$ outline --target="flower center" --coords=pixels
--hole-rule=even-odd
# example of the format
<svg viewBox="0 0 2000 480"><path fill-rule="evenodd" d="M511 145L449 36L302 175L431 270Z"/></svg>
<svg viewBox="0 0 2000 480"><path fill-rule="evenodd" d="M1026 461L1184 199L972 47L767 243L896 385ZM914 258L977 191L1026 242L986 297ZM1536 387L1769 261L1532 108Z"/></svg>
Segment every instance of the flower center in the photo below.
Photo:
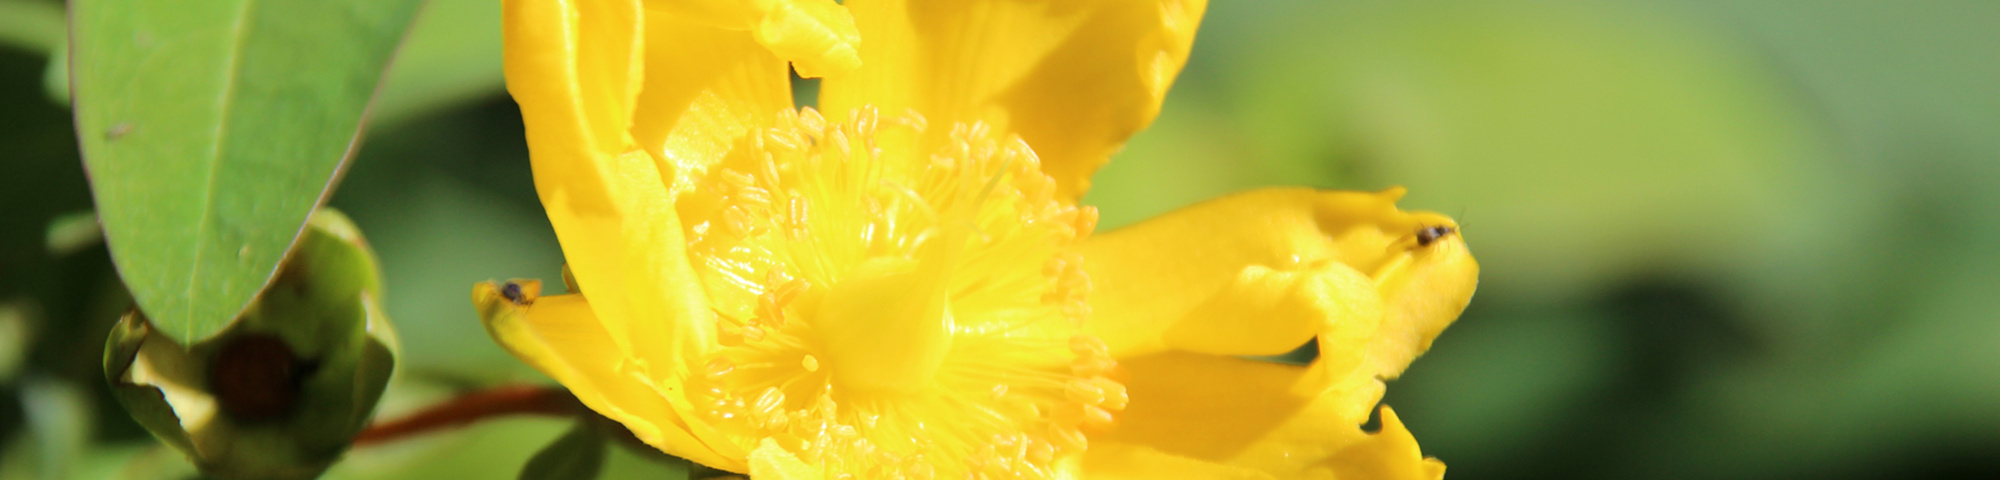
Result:
<svg viewBox="0 0 2000 480"><path fill-rule="evenodd" d="M833 379L838 386L860 392L916 392L929 387L952 344L952 319L946 304L951 258L939 250L950 248L934 237L922 249L921 258L876 257L863 262L830 289L812 317L832 368Z"/></svg>
<svg viewBox="0 0 2000 480"><path fill-rule="evenodd" d="M739 143L722 163L706 171L678 204L688 225L689 253L717 312L723 345L690 389L713 423L748 446L768 438L829 473L874 478L966 477L1033 478L1052 476L1054 462L1085 447L1081 426L1106 423L1125 402L1123 386L1102 376L1113 365L1102 342L1079 333L1089 284L1073 246L1094 228L1095 210L1054 201L1055 188L1026 144L1014 138L999 139L980 125L954 125L946 142L924 141L924 120L914 115L880 119L873 110L858 111L847 122L830 125L810 108L781 116L772 127Z"/></svg>

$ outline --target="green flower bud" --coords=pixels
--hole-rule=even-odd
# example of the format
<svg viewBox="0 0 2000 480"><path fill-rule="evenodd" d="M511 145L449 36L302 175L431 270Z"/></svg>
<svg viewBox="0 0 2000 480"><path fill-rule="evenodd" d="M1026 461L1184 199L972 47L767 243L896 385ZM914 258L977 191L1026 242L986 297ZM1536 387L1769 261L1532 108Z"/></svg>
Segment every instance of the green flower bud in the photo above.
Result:
<svg viewBox="0 0 2000 480"><path fill-rule="evenodd" d="M308 228L274 280L261 295L230 327L212 338L184 346L154 329L141 312L128 313L112 330L105 353L105 374L121 404L145 428L184 454L207 475L214 478L300 479L316 477L344 452L353 436L365 427L394 370L397 337L378 304L380 289L375 259L351 222L336 211L322 210L313 215Z"/></svg>

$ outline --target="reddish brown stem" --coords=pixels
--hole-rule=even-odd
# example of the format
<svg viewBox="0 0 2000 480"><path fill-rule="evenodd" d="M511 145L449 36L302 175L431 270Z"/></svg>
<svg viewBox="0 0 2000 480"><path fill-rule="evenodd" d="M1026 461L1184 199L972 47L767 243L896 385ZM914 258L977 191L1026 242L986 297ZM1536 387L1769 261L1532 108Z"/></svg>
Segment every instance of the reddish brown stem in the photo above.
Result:
<svg viewBox="0 0 2000 480"><path fill-rule="evenodd" d="M352 442L356 447L384 443L438 430L460 427L480 420L501 416L523 414L560 416L577 414L581 407L566 390L541 386L513 385L472 392L392 421L377 422L355 436Z"/></svg>

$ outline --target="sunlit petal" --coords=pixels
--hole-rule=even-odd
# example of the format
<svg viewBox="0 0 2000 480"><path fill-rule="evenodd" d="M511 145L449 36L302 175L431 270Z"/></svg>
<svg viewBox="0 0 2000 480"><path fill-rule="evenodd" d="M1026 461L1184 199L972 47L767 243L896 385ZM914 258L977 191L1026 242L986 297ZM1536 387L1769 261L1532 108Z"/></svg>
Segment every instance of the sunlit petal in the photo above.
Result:
<svg viewBox="0 0 2000 480"><path fill-rule="evenodd" d="M676 193L686 191L689 182L720 161L738 141L792 106L785 62L757 43L748 32L723 29L668 12L647 11L645 26L644 82L630 133L639 148L660 158L661 170Z"/></svg>
<svg viewBox="0 0 2000 480"><path fill-rule="evenodd" d="M1058 198L1073 201L1089 188L1089 176L1132 135L1150 124L1186 58L1207 3L1203 0L1110 1L1106 0L982 0L947 2L910 2L902 0L855 0L846 2L864 39L861 49L862 67L852 74L827 76L820 98L822 109L835 115L870 103L888 115L908 110L922 111L935 124L984 122L996 129L1018 133L1040 156L1045 172L1058 181Z"/></svg>
<svg viewBox="0 0 2000 480"><path fill-rule="evenodd" d="M642 31L637 0L506 0L504 6L505 74L509 92L521 108L538 189L544 197L565 195L576 208L605 211L613 201L605 197L603 164L626 150L626 136L639 88L642 48Z"/></svg>
<svg viewBox="0 0 2000 480"><path fill-rule="evenodd" d="M640 440L705 464L730 465L731 461L691 435L667 401L645 386L645 381L620 368L624 358L581 294L534 297L539 287L528 283L527 291L518 295L520 302L508 299L499 292L500 287L489 282L480 284L473 291L474 302L480 309L484 325L496 342L516 357L559 382L588 407L627 426Z"/></svg>
<svg viewBox="0 0 2000 480"><path fill-rule="evenodd" d="M853 20L848 11L834 0L647 0L647 7L660 12L668 12L700 24L719 29L745 33L771 52L794 65L801 76L810 77L850 72L861 64L857 50L860 40Z"/></svg>
<svg viewBox="0 0 2000 480"><path fill-rule="evenodd" d="M1437 480L1443 477L1446 467L1444 463L1434 458L1423 457L1413 436L1404 426L1392 409L1384 406L1381 411L1381 431L1342 449L1326 464L1333 470L1335 478L1348 479L1378 479Z"/></svg>
<svg viewBox="0 0 2000 480"><path fill-rule="evenodd" d="M1147 446L1119 443L1101 442L1092 446L1085 459L1084 468L1088 480L1146 480L1168 478L1199 480L1274 480L1279 478L1265 472L1169 454Z"/></svg>
<svg viewBox="0 0 2000 480"><path fill-rule="evenodd" d="M692 288L686 257L680 248L681 229L658 166L648 155L630 148L629 121L641 87L640 59L643 55L642 9L636 1L589 0L568 2L509 0L504 15L509 90L522 106L537 188L577 280L584 287L605 294L592 306L619 350L630 356L639 370L648 371L653 363L663 364L660 371L648 373L657 380L682 377L687 368L675 357L700 353L712 322L680 321L709 315L698 288Z"/></svg>
<svg viewBox="0 0 2000 480"><path fill-rule="evenodd" d="M1415 442L1385 409L1383 433L1371 435L1359 428L1383 390L1380 382L1368 377L1347 377L1332 381L1315 367L1302 367L1218 356L1173 352L1123 360L1124 380L1134 399L1109 433L1093 436L1093 447L1086 456L1086 468L1112 461L1122 450L1103 448L1109 444L1156 450L1165 455L1261 472L1276 478L1410 478L1336 475L1345 472L1425 471L1434 460L1425 461L1417 451ZM1365 465L1351 471L1346 464L1355 462Z"/></svg>
<svg viewBox="0 0 2000 480"><path fill-rule="evenodd" d="M1450 218L1428 212L1405 212L1395 208L1401 189L1378 192L1331 192L1302 189L1269 189L1234 195L1192 206L1140 224L1095 236L1084 245L1085 264L1095 286L1090 299L1094 315L1085 330L1109 343L1114 356L1128 357L1177 348L1228 354L1268 354L1305 344L1304 329L1317 328L1325 357L1363 351L1377 372L1390 377L1399 372L1463 309L1476 285L1477 268ZM1232 324L1262 332L1219 333ZM1452 232L1422 242L1425 230ZM1243 315L1226 313L1233 308L1270 314ZM1368 344L1351 344L1366 337Z"/></svg>
<svg viewBox="0 0 2000 480"><path fill-rule="evenodd" d="M804 462L795 454L778 445L775 441L765 438L749 455L749 471L751 477L761 480L821 480L826 478L823 469Z"/></svg>

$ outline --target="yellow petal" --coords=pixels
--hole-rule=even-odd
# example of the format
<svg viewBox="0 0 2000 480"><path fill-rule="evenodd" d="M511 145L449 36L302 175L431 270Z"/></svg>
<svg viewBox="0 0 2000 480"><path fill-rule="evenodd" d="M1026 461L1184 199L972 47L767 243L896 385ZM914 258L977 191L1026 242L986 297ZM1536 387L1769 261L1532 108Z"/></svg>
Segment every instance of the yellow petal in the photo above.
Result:
<svg viewBox="0 0 2000 480"><path fill-rule="evenodd" d="M1151 449L1162 455L1256 471L1277 478L1406 478L1345 475L1351 472L1425 471L1429 462L1417 455L1416 444L1386 410L1383 434L1369 435L1360 429L1370 407L1381 396L1381 384L1371 378L1350 377L1332 385L1316 369L1227 357L1170 352L1120 360L1126 376L1122 379L1132 399L1109 432L1093 434L1085 462L1086 474L1094 478L1095 468L1123 468L1118 457L1133 449Z"/></svg>
<svg viewBox="0 0 2000 480"><path fill-rule="evenodd" d="M1358 429L1383 392L1381 380L1398 374L1462 310L1476 285L1477 268L1451 220L1437 214L1397 210L1401 188L1372 193L1274 189L1231 196L1201 204L1128 228L1093 237L1084 247L1085 265L1094 285L1086 331L1105 340L1125 370L1131 402L1105 441L1156 449L1165 454L1257 470L1282 478L1329 478L1355 455L1397 453L1389 460L1373 461L1370 472L1441 472L1442 465L1417 457L1414 443L1392 417L1385 417L1385 433L1369 437ZM1273 364L1225 356L1274 353L1316 336L1322 353L1310 368Z"/></svg>
<svg viewBox="0 0 2000 480"><path fill-rule="evenodd" d="M619 201L611 212L596 212L573 207L562 197L544 197L545 209L580 288L591 298L590 307L625 358L620 368L629 369L648 387L667 400L690 431L738 465L749 447L737 445L697 413L705 410L690 403L683 386L695 367L704 365L710 353L719 347L715 315L685 250L686 241L673 200L649 155L633 150L617 157L610 167L621 174L607 178L608 197Z"/></svg>
<svg viewBox="0 0 2000 480"><path fill-rule="evenodd" d="M646 386L646 381L620 368L624 358L581 294L536 297L538 282L516 282L526 287L517 302L504 297L495 284L488 282L475 286L472 296L487 330L496 342L516 357L559 382L588 407L627 426L639 439L664 451L712 466L741 469L741 460L730 460L693 436L665 398Z"/></svg>
<svg viewBox="0 0 2000 480"><path fill-rule="evenodd" d="M759 480L820 480L826 478L823 469L806 463L793 453L777 444L775 440L766 437L749 454L749 473L752 478Z"/></svg>
<svg viewBox="0 0 2000 480"><path fill-rule="evenodd" d="M590 293L593 308L618 347L632 359L634 366L663 382L683 378L692 363L696 363L714 343L714 319L685 254L683 232L669 195L650 156L634 151L617 157L607 168L616 174L605 177L606 199L618 202L606 210L584 208L567 196L543 194L543 203L579 286Z"/></svg>
<svg viewBox="0 0 2000 480"><path fill-rule="evenodd" d="M504 4L504 71L509 92L521 107L538 189L544 197L566 195L580 208L605 209L609 202L603 198L601 173L596 165L625 151L627 132L639 86L642 49L639 7L637 0L506 0Z"/></svg>
<svg viewBox="0 0 2000 480"><path fill-rule="evenodd" d="M669 77L689 73L665 68L698 55L666 50L647 56L648 28L660 29L662 47L685 48L670 41L721 35L710 29L688 29L668 18L649 19L637 0L508 0L505 19L508 87L522 107L537 188L578 285L591 293L591 308L624 363L617 367L666 400L675 413L695 412L680 390L684 379L714 345L714 317L686 257L682 224L675 209L673 186L689 168L678 161L701 167L719 154L687 147L677 159L667 154L675 144L726 144L748 127L714 120L789 103L778 62L750 57L727 63L708 58L711 68L685 79ZM740 466L747 449L728 442L703 420L689 415L676 421ZM650 61L661 61L662 70L648 83L644 67ZM763 54L761 49L746 47L735 53ZM644 122L632 122L635 108Z"/></svg>
<svg viewBox="0 0 2000 480"><path fill-rule="evenodd" d="M1269 189L1234 195L1192 206L1130 227L1092 237L1084 246L1085 265L1094 286L1090 299L1093 314L1085 329L1106 341L1115 357L1130 357L1176 348L1224 354L1261 354L1304 343L1303 329L1319 328L1322 358L1333 362L1332 375L1348 375L1347 367L1366 357L1373 375L1394 376L1461 312L1476 286L1477 267L1458 234L1445 235L1425 244L1419 241L1420 229L1457 226L1441 214L1396 210L1401 188L1375 192L1327 192L1304 189Z"/></svg>
<svg viewBox="0 0 2000 480"><path fill-rule="evenodd" d="M1387 311L1380 328L1366 349L1375 372L1384 378L1396 378L1414 360L1430 347L1433 340L1461 314L1473 295L1477 285L1478 267L1459 234L1429 245L1419 253L1382 266L1374 276ZM1327 351L1331 339L1321 336L1321 352Z"/></svg>
<svg viewBox="0 0 2000 480"><path fill-rule="evenodd" d="M1381 411L1381 431L1339 451L1329 462L1336 478L1349 479L1384 479L1435 480L1443 478L1445 470L1444 463L1434 458L1423 457L1413 436L1404 426L1393 410L1385 406Z"/></svg>
<svg viewBox="0 0 2000 480"><path fill-rule="evenodd" d="M1367 336L1374 331L1382 315L1382 304L1372 279L1344 264L1325 261L1293 270L1280 270L1261 265L1245 266L1234 280L1209 296L1166 330L1162 339L1166 347L1178 350L1219 355L1276 355L1288 352L1319 336L1341 329L1349 330L1345 336Z"/></svg>
<svg viewBox="0 0 2000 480"><path fill-rule="evenodd" d="M871 103L892 116L913 108L940 128L931 129L935 142L950 132L949 124L984 122L1000 131L1020 134L1040 157L1043 170L1058 182L1058 197L1072 202L1087 190L1090 175L1133 134L1150 124L1174 78L1184 64L1207 1L1201 0L1108 1L1104 0L975 0L952 2L910 2L903 0L853 0L845 2L866 42L860 46L861 68L848 75L829 75L822 86L820 105L833 118L845 118L845 112Z"/></svg>
<svg viewBox="0 0 2000 480"><path fill-rule="evenodd" d="M762 45L780 58L793 63L801 76L810 77L850 72L861 64L857 49L860 39L853 20L844 7L832 0L649 0L647 6L657 11L666 12L712 27L739 32L747 31Z"/></svg>
<svg viewBox="0 0 2000 480"><path fill-rule="evenodd" d="M810 78L850 72L861 65L858 49L861 39L848 11L833 0L789 0L773 2L773 7L755 27L756 38L774 52L792 62L799 75Z"/></svg>
<svg viewBox="0 0 2000 480"><path fill-rule="evenodd" d="M648 11L645 24L646 44L644 82L631 132L639 147L663 160L662 173L668 174L674 192L686 191L693 178L699 178L709 167L719 162L741 138L768 124L776 114L793 107L785 62L757 43L747 31L721 29L671 12Z"/></svg>
<svg viewBox="0 0 2000 480"><path fill-rule="evenodd" d="M1167 478L1191 480L1276 480L1276 476L1255 470L1199 460L1165 453L1153 448L1137 445L1106 442L1091 445L1087 452L1083 467L1084 477L1090 480L1147 480Z"/></svg>
<svg viewBox="0 0 2000 480"><path fill-rule="evenodd" d="M505 15L506 71L510 92L522 108L537 189L578 281L598 293L595 309L620 351L640 361L671 357L699 341L709 322L693 321L706 313L697 289L689 288L685 255L678 249L680 233L660 172L648 156L630 149L629 121L640 87L639 59L643 52L640 5L635 1L582 0L578 1L507 0Z"/></svg>

